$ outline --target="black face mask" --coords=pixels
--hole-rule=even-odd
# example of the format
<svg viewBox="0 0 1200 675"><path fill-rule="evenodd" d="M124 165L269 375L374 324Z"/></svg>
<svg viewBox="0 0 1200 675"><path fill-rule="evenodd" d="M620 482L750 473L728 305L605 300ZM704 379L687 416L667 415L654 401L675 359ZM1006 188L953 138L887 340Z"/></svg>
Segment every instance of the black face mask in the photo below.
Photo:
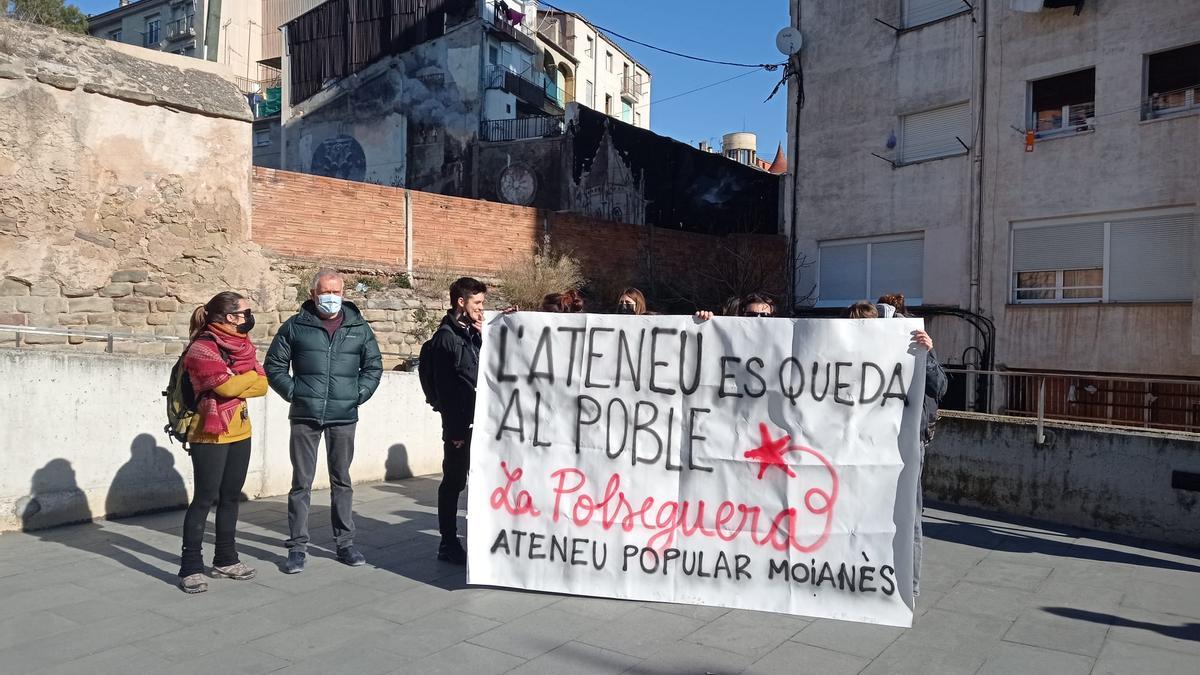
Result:
<svg viewBox="0 0 1200 675"><path fill-rule="evenodd" d="M251 332L255 324L255 318L250 310L246 310L244 313L244 322L236 326L236 331L241 334L247 334Z"/></svg>
<svg viewBox="0 0 1200 675"><path fill-rule="evenodd" d="M631 315L635 314L636 309L634 305L622 303L618 305L617 312L618 314Z"/></svg>

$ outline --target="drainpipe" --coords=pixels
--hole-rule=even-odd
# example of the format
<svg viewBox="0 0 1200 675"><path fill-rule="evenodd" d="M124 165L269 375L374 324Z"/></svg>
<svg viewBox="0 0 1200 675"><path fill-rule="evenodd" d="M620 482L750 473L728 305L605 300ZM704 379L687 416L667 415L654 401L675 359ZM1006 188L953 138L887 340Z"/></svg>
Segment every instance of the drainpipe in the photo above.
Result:
<svg viewBox="0 0 1200 675"><path fill-rule="evenodd" d="M797 240L799 205L800 200L799 189L800 115L801 111L800 100L800 83L797 75L796 94L794 100L794 118L792 132L792 153L788 160L791 175L790 188L791 197L790 224L788 235L788 274L789 304L793 312L797 301ZM794 26L799 30L801 25L802 0L797 0ZM796 71L800 72L802 55L796 54Z"/></svg>
<svg viewBox="0 0 1200 675"><path fill-rule="evenodd" d="M978 5L982 14L978 53L979 66L978 127L976 143L975 179L975 211L972 223L971 243L970 310L975 313L979 313L982 305L981 284L982 252L982 233L984 214L984 167L986 128L986 108L987 74L988 5L987 0L982 0Z"/></svg>
<svg viewBox="0 0 1200 675"><path fill-rule="evenodd" d="M979 85L978 124L975 142L975 205L972 221L970 264L970 311L977 315L981 313L982 299L981 285L982 263L982 233L984 218L984 169L985 155L987 75L988 70L987 53L989 9L987 0L980 0L978 6L982 14L980 19L981 33L979 37L978 58ZM989 376L981 384L977 382L974 393L976 397L982 396L984 401L991 400L988 395L991 381ZM1042 442L1041 433L1039 428L1039 443ZM974 345L977 338L971 340ZM986 369L989 364L982 364Z"/></svg>

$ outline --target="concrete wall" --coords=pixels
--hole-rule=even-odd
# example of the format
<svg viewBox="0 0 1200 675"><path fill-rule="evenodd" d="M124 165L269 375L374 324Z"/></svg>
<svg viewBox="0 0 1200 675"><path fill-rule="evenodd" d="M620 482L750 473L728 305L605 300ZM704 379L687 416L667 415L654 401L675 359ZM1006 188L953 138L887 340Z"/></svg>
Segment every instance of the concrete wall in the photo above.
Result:
<svg viewBox="0 0 1200 675"><path fill-rule="evenodd" d="M186 503L193 487L190 457L161 431L165 421L162 392L174 361L166 359L0 350L0 382L21 382L21 386L0 388L0 407L9 412L0 428L0 531L44 527L84 519L116 516L179 506ZM361 408L352 474L356 483L440 472L441 457L440 421L424 402L416 373L386 372L377 394ZM254 428L252 460L244 492L250 499L287 493L290 486L288 405L272 393L250 403L250 414ZM318 463L317 488L329 486L324 461Z"/></svg>
<svg viewBox="0 0 1200 675"><path fill-rule="evenodd" d="M1126 534L1185 546L1200 547L1200 492L1172 488L1172 472L1200 473L1200 445L1195 434L1120 431L1088 425L1051 423L1046 425L1048 443L1038 446L1034 420L965 413L943 413L934 439L926 455L924 487L927 498L1059 523Z"/></svg>

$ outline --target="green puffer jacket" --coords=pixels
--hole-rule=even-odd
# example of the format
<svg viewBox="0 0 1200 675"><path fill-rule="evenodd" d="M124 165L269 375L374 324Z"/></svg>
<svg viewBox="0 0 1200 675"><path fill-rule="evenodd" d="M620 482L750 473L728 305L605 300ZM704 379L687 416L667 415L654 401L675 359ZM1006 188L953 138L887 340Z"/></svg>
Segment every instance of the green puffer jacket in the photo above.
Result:
<svg viewBox="0 0 1200 675"><path fill-rule="evenodd" d="M374 334L355 305L349 302L343 302L344 321L331 339L316 311L314 303L310 300L303 305L299 313L283 323L269 350L264 365L270 386L291 405L289 416L291 420L313 422L323 426L358 422L358 407L372 396L380 383L383 368L380 351Z"/></svg>

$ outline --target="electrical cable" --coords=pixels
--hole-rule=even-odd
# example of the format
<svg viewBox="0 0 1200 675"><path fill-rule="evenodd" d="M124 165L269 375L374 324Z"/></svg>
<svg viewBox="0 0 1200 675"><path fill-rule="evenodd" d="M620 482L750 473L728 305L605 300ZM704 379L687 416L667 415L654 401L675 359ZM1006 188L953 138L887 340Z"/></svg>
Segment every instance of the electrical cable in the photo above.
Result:
<svg viewBox="0 0 1200 675"><path fill-rule="evenodd" d="M651 49L681 58L718 65L759 69L774 71L786 63L763 63L757 64L733 62L706 58L687 54L656 46L627 36L595 23L587 19L583 20L596 29L623 40ZM578 13L566 10L543 0L539 3L560 12L580 16Z"/></svg>

